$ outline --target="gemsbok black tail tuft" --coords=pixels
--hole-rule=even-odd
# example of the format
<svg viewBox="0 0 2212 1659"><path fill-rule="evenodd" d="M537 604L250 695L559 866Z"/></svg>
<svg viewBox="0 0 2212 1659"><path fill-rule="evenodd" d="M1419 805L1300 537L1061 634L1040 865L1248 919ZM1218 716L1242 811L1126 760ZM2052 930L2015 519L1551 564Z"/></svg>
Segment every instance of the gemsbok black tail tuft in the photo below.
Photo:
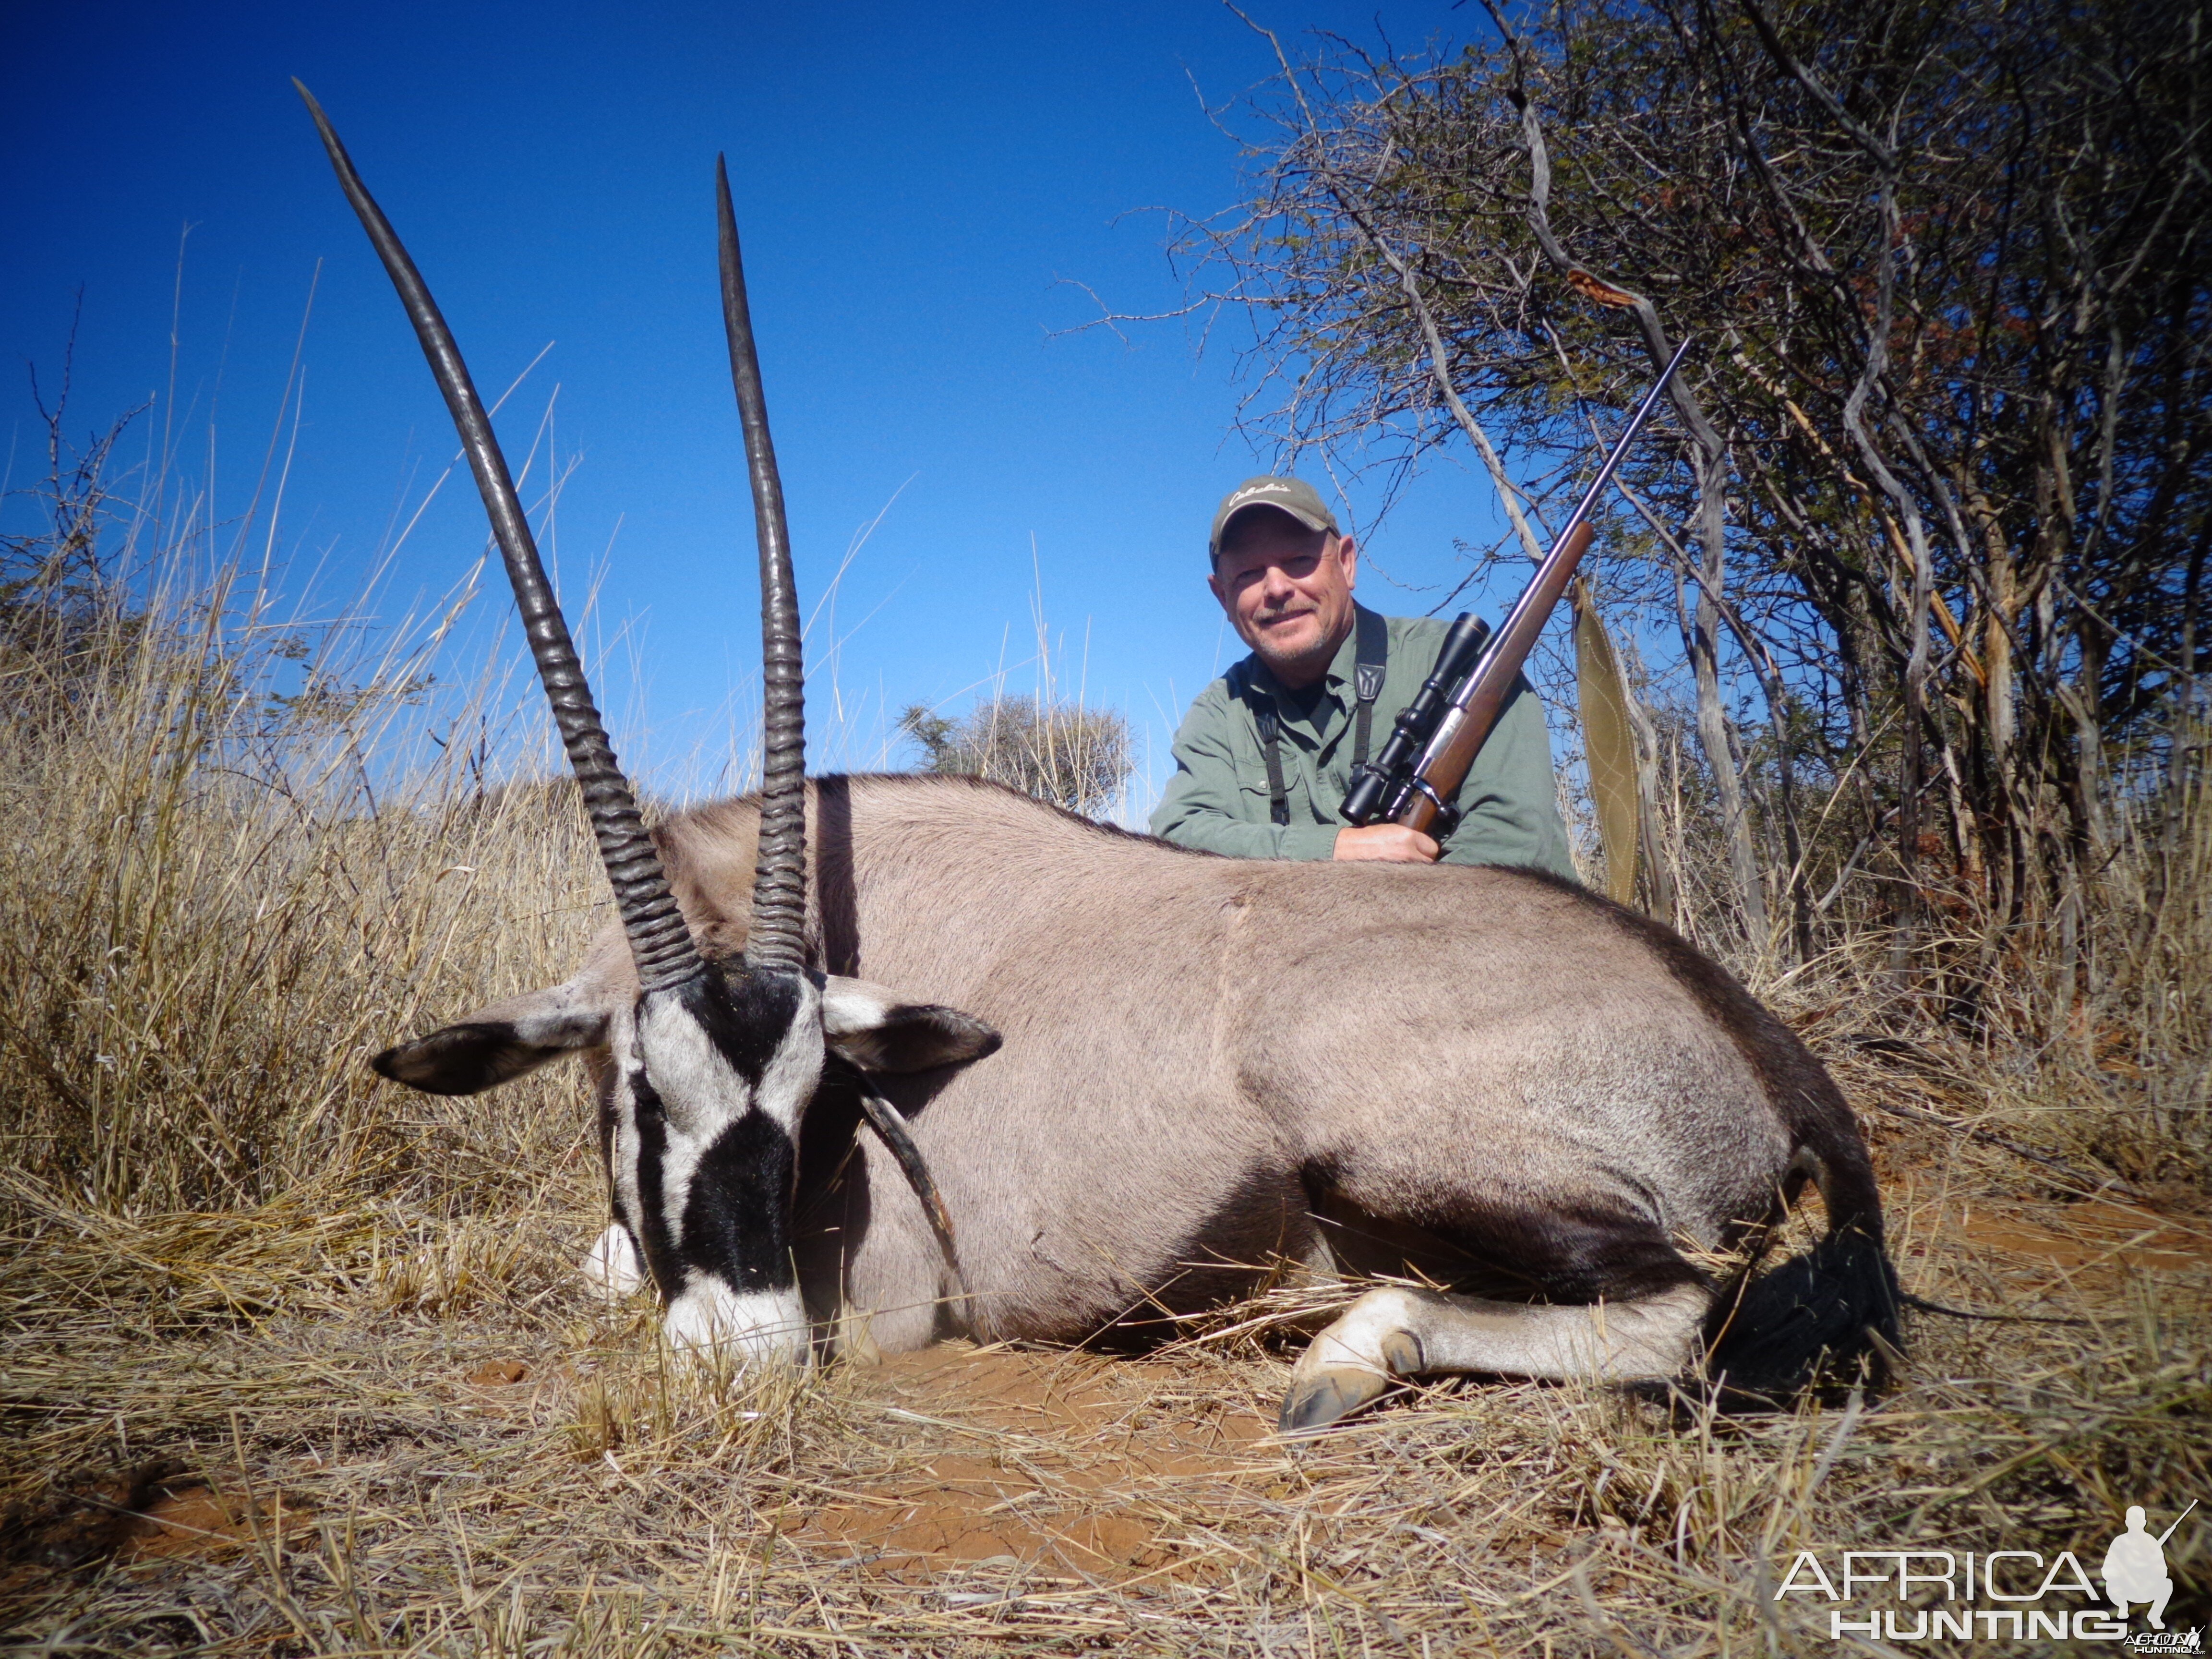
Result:
<svg viewBox="0 0 2212 1659"><path fill-rule="evenodd" d="M1810 1388L1880 1387L1888 1380L1891 1360L1902 1352L1899 1284L1881 1239L1856 1226L1831 1233L1806 1252L1753 1279L1736 1294L1717 1303L1709 1326L1705 1389L1710 1398L1725 1411L1784 1408Z"/></svg>
<svg viewBox="0 0 2212 1659"><path fill-rule="evenodd" d="M1879 1195L1869 1158L1855 1127L1815 1120L1804 1139L1827 1213L1828 1232L1810 1249L1734 1287L1717 1300L1707 1321L1703 1397L1725 1411L1784 1408L1808 1389L1881 1388L1903 1351L1900 1286L1886 1250Z"/></svg>

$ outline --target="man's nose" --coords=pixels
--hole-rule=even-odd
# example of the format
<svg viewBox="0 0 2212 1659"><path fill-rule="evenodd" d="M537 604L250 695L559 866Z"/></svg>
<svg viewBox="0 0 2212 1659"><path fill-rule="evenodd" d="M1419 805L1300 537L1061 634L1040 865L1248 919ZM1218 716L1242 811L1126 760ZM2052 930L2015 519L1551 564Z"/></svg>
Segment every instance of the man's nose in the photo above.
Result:
<svg viewBox="0 0 2212 1659"><path fill-rule="evenodd" d="M1266 568L1263 580L1263 594L1271 606L1279 606L1296 594L1295 585L1281 565L1270 563Z"/></svg>

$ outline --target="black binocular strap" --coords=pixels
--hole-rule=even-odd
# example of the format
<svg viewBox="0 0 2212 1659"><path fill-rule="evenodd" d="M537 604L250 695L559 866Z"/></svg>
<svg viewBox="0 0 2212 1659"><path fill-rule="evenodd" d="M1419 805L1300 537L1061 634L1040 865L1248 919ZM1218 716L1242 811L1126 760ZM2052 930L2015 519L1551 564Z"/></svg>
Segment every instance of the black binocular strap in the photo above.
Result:
<svg viewBox="0 0 2212 1659"><path fill-rule="evenodd" d="M1355 672L1356 709L1352 765L1355 769L1365 763L1369 756L1374 703L1378 700L1384 683L1387 651L1387 619L1364 607L1356 607ZM1262 749L1269 793L1271 822L1280 827L1290 821L1280 747L1280 717L1271 696L1261 692L1251 700Z"/></svg>
<svg viewBox="0 0 2212 1659"><path fill-rule="evenodd" d="M1255 715L1261 742L1269 793L1271 822L1279 827L1290 823L1284 771L1281 759L1279 714L1271 699L1263 693L1255 699Z"/></svg>

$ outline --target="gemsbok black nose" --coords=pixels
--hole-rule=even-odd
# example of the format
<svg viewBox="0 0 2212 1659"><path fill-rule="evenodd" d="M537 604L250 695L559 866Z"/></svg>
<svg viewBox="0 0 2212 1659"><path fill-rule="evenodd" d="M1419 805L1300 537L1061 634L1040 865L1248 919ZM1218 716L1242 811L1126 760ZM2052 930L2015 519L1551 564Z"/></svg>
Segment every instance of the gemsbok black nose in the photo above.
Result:
<svg viewBox="0 0 2212 1659"><path fill-rule="evenodd" d="M789 1244L799 1124L819 1081L824 1056L820 992L805 973L804 669L787 522L755 346L726 170L718 157L716 179L720 287L731 362L756 507L763 645L764 766L751 920L743 963L713 967L700 954L612 749L491 425L461 353L424 281L315 100L296 80L344 191L399 295L460 437L509 576L532 656L584 799L637 975L638 994L623 1029L609 1033L618 1078L611 1152L618 1204L667 1306L667 1333L686 1348L734 1347L743 1358L804 1354L808 1340ZM513 1073L514 1045L475 1050L509 1057L483 1068L487 1081ZM407 1062L398 1049L379 1058L380 1069L405 1078Z"/></svg>

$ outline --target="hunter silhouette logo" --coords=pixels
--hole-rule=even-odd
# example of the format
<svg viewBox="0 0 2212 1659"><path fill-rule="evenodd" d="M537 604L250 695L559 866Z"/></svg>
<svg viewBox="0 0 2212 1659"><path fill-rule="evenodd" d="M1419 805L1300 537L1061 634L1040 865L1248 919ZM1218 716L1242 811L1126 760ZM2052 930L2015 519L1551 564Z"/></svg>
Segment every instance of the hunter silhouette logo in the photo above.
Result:
<svg viewBox="0 0 2212 1659"><path fill-rule="evenodd" d="M2164 1631L2163 1614L2174 1588L2165 1563L2164 1545L2196 1504L2195 1499L2165 1532L2154 1538L2147 1533L2147 1513L2142 1506L2130 1506L2124 1515L2128 1528L2112 1541L2103 1559L2102 1576L2108 1595L2121 1619L2128 1618L2130 1603L2148 1604L2148 1618L2153 1630Z"/></svg>
<svg viewBox="0 0 2212 1659"><path fill-rule="evenodd" d="M2112 1539L2100 1560L2064 1550L2048 1559L2040 1552L2020 1549L1960 1552L1923 1547L1845 1551L1825 1563L1818 1551L1800 1551L1772 1594L1777 1601L1800 1595L1826 1601L1831 1640L1856 1635L1899 1644L1948 1640L2002 1644L2053 1642L2124 1644L2135 1653L2202 1654L2202 1631L2167 1631L2163 1618L2175 1588L2166 1560L2165 1547L2197 1504L2193 1499L2163 1532L2153 1535L2145 1508L2131 1505L2125 1512L2126 1529ZM2141 1608L2150 1628L2130 1632L2130 1613Z"/></svg>

